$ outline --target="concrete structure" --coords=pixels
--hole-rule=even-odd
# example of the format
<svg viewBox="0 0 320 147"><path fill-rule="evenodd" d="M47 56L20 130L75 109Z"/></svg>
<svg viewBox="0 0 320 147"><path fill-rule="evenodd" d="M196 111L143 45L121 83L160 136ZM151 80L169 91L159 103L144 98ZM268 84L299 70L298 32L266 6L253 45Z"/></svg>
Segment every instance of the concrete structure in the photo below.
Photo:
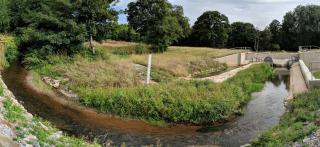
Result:
<svg viewBox="0 0 320 147"><path fill-rule="evenodd" d="M304 92L308 91L308 89L307 84L305 80L299 63L295 63L291 66L290 71L290 91L288 99L292 99L293 98L297 95Z"/></svg>
<svg viewBox="0 0 320 147"><path fill-rule="evenodd" d="M312 73L304 62L303 60L299 60L299 62L303 76L305 81L308 88L320 88L320 79L316 79L313 75Z"/></svg>
<svg viewBox="0 0 320 147"><path fill-rule="evenodd" d="M249 62L246 61L246 53L237 53L239 54L234 54L223 57L218 58L214 59L216 61L221 63L225 63L229 66L233 66L231 67L245 65L249 63Z"/></svg>

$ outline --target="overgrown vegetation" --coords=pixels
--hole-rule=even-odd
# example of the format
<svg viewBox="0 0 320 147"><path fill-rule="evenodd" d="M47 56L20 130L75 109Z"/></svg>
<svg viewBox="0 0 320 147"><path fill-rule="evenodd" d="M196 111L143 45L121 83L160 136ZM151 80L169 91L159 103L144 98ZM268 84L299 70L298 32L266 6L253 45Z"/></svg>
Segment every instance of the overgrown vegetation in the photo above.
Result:
<svg viewBox="0 0 320 147"><path fill-rule="evenodd" d="M320 71L318 71L314 73L315 78L320 79Z"/></svg>
<svg viewBox="0 0 320 147"><path fill-rule="evenodd" d="M19 54L18 49L17 47L15 38L11 36L7 36L3 35L0 34L0 70L7 67L17 58Z"/></svg>
<svg viewBox="0 0 320 147"><path fill-rule="evenodd" d="M226 119L241 106L241 104L246 103L251 98L250 94L261 89L264 83L272 74L272 68L266 64L255 65L249 69L240 73L236 76L221 84L217 84L207 81L187 81L173 80L162 82L156 85L146 86L139 84L129 84L133 81L133 77L126 79L128 77L130 67L120 68L118 61L116 66L107 65L109 61L95 61L92 64L83 59L67 64L65 63L61 66L55 66L42 68L37 70L41 75L49 75L57 77L66 77L71 78L67 85L82 98L80 102L84 105L95 108L101 111L118 115L124 117L136 118L151 121L162 121L180 123L192 123L197 124L208 123L219 120ZM107 68L108 70L113 69L117 72L112 74L105 71L99 71ZM113 77L118 84L113 84L106 77ZM96 67L99 72L92 73L92 67ZM99 63L103 64L100 66L94 66ZM63 70L66 65L68 69Z"/></svg>
<svg viewBox="0 0 320 147"><path fill-rule="evenodd" d="M288 146L292 145L294 142L302 140L306 136L318 129L320 129L319 119L320 115L319 108L320 110L320 98L319 100L320 93L320 89L314 89L306 93L299 95L289 103L289 112L285 113L282 117L279 125L264 133L257 141L253 142L253 146L268 146L268 147Z"/></svg>
<svg viewBox="0 0 320 147"><path fill-rule="evenodd" d="M53 137L57 132L58 134L58 130L49 123L39 118L32 118L32 120L27 119L26 112L24 112L22 108L19 106L13 103L10 99L6 98L3 102L5 119L12 123L17 124L18 124L16 130L17 128L16 134L17 132L17 141L18 141L24 138L29 135L33 135L37 137L39 140L40 146L56 146L60 147L67 146L81 146L85 147L90 146L100 146L95 143L91 144L90 144L86 142L82 139L79 139L74 137L70 137L63 134L57 138Z"/></svg>

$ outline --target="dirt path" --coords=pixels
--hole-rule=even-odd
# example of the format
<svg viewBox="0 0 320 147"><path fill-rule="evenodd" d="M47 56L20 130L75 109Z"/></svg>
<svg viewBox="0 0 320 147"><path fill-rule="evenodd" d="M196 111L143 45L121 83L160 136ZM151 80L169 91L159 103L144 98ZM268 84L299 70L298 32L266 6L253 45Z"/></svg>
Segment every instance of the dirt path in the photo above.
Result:
<svg viewBox="0 0 320 147"><path fill-rule="evenodd" d="M256 62L258 63L251 63L247 65L243 66L240 67L223 73L218 75L202 78L184 78L182 79L189 80L208 80L212 81L216 83L221 83L230 78L234 76L239 72L249 68L250 67L255 64L259 64L261 62Z"/></svg>

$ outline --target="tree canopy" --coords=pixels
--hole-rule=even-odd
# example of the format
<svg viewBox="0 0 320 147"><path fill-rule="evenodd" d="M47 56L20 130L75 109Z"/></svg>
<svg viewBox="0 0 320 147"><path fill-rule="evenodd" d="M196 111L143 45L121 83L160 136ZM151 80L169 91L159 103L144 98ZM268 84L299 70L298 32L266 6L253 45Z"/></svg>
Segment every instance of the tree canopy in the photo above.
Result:
<svg viewBox="0 0 320 147"><path fill-rule="evenodd" d="M316 5L308 5L306 6L299 6L293 11L287 13L284 17L283 23L282 26L282 31L283 35L282 48L289 50L297 50L298 46L305 45L315 45L320 46L320 40L319 42L320 34L320 6Z"/></svg>
<svg viewBox="0 0 320 147"><path fill-rule="evenodd" d="M20 42L19 47L24 54L25 55L24 62L30 65L34 65L36 66L41 65L48 55L53 54L61 53L70 55L80 50L84 41L84 37L86 36L85 26L76 22L73 15L72 6L70 2L63 0L30 0L26 1L22 1L19 3L13 3L11 6L12 9L18 9L19 14L12 23L18 22L22 22L18 24L14 24L19 41Z"/></svg>
<svg viewBox="0 0 320 147"><path fill-rule="evenodd" d="M92 41L93 38L98 41L103 40L105 35L108 31L108 25L109 25L117 20L117 14L118 12L113 9L110 8L110 4L116 1L117 0L71 0L71 2L73 6L73 14L75 17L77 22L85 25L87 37L87 41L90 41L93 50Z"/></svg>
<svg viewBox="0 0 320 147"><path fill-rule="evenodd" d="M226 45L228 38L229 26L229 22L228 17L223 14L222 14L217 11L207 11L202 14L197 20L194 25L192 29L192 38L196 41L195 44L199 46L219 47L223 47Z"/></svg>
<svg viewBox="0 0 320 147"><path fill-rule="evenodd" d="M231 24L231 30L229 36L229 45L233 47L254 47L254 42L257 32L253 24L249 23L237 22L235 22Z"/></svg>
<svg viewBox="0 0 320 147"><path fill-rule="evenodd" d="M8 7L9 1L7 0L0 0L0 21L1 19L0 24L0 32L5 33L9 31L9 30L10 24L9 26L10 20L9 11Z"/></svg>
<svg viewBox="0 0 320 147"><path fill-rule="evenodd" d="M166 51L167 47L180 38L185 36L187 33L186 31L188 27L188 19L183 16L183 11L182 7L177 6L173 6L166 0L137 0L139 1L129 3L127 11L129 24L135 31L139 33L144 41L152 45L152 50L155 52L162 52Z"/></svg>

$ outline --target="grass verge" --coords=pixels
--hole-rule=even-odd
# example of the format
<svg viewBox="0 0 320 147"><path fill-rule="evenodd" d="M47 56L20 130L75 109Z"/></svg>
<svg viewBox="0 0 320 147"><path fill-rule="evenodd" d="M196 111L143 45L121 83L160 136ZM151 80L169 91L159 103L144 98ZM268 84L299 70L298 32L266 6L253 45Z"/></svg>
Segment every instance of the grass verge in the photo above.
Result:
<svg viewBox="0 0 320 147"><path fill-rule="evenodd" d="M308 135L320 128L319 126L320 118L320 89L315 89L305 93L299 95L289 103L290 109L289 107L289 112L285 113L282 117L279 125L269 130L262 135L258 140L253 142L252 146L266 146L271 147L286 146L291 146L295 142L301 140Z"/></svg>

